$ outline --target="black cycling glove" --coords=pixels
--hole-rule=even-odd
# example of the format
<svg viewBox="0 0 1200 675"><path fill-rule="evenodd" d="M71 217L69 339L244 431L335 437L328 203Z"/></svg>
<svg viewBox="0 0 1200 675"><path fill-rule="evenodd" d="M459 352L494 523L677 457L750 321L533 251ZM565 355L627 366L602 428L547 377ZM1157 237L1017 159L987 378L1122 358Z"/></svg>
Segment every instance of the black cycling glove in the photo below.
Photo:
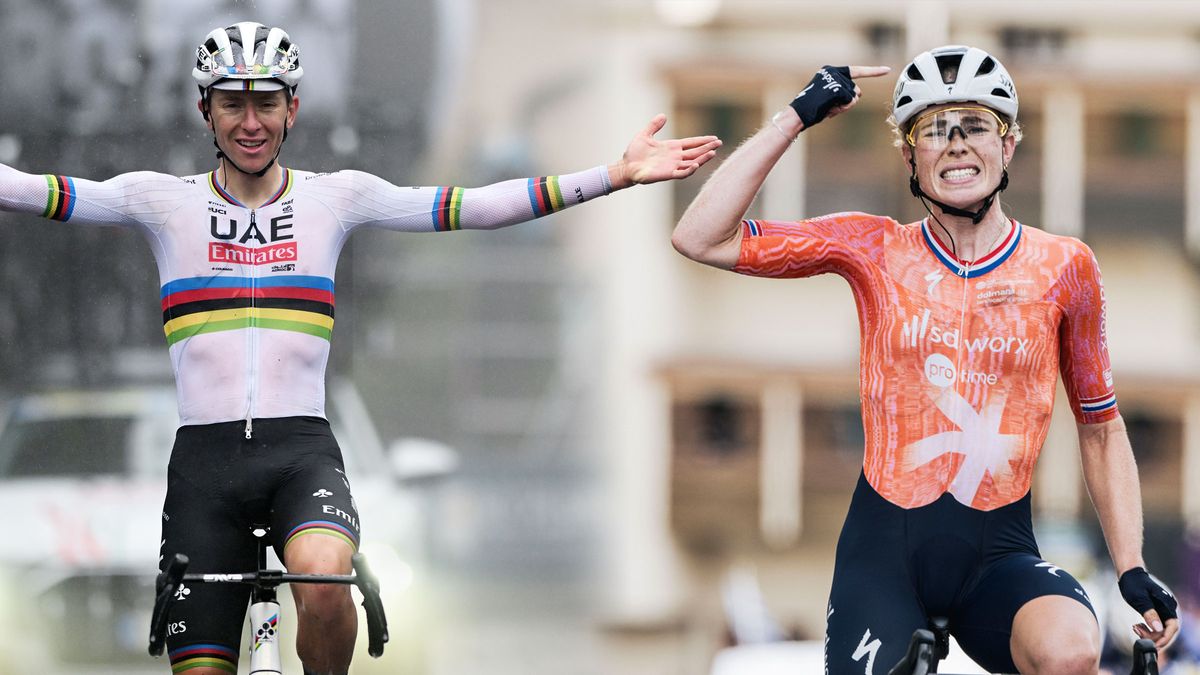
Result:
<svg viewBox="0 0 1200 675"><path fill-rule="evenodd" d="M1118 581L1119 590L1127 603L1141 614L1153 609L1157 611L1160 618L1164 622L1169 619L1177 618L1177 601L1171 592L1160 582L1141 567L1135 567L1122 574Z"/></svg>
<svg viewBox="0 0 1200 675"><path fill-rule="evenodd" d="M855 86L849 75L849 67L837 67L825 65L813 77L809 85L797 95L790 105L797 113L806 129L822 121L832 108L850 103L855 98Z"/></svg>

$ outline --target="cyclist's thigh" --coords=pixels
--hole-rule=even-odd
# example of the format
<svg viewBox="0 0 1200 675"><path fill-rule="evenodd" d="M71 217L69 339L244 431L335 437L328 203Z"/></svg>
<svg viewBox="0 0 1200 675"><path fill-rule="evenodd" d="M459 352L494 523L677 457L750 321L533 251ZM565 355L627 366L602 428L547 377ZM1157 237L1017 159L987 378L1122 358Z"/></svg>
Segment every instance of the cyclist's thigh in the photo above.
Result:
<svg viewBox="0 0 1200 675"><path fill-rule="evenodd" d="M302 538L318 536L339 546L345 544L352 550L357 550L360 532L359 516L355 505L338 446L324 421L301 418L295 434L291 434L286 450L289 454L285 477L278 487L271 504L271 522L273 542L281 559L287 560L286 550L289 544Z"/></svg>
<svg viewBox="0 0 1200 675"><path fill-rule="evenodd" d="M962 649L981 666L993 672L1018 672L1010 650L1013 623L1019 610L1033 599L1045 596L1061 596L1072 599L1087 609L1093 616L1093 628L1095 611L1081 585L1070 574L1032 554L1025 553L1011 555L988 565L978 584L964 599L953 621L952 630Z"/></svg>
<svg viewBox="0 0 1200 675"><path fill-rule="evenodd" d="M220 482L219 473L190 455L182 434L177 442L168 472L168 488L164 504L160 568L177 553L185 553L190 560L188 572L239 572L256 568L256 547L247 523L242 522L216 490L215 484ZM248 587L237 584L182 584L177 594L168 625L167 646L173 669L177 671L205 665L218 668L236 667L243 623L249 592Z"/></svg>
<svg viewBox="0 0 1200 675"><path fill-rule="evenodd" d="M837 558L827 614L827 628L825 652L826 674L831 675L882 675L903 658L914 630L926 627L926 618L914 589L906 562L908 555L904 541L903 510L886 502L861 479L837 546Z"/></svg>

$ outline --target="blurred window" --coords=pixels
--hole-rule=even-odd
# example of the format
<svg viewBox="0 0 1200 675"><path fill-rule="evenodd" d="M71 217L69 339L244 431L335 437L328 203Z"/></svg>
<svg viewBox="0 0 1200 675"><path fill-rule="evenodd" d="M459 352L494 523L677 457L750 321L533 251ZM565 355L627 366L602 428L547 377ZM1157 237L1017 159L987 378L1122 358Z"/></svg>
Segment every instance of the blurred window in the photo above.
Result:
<svg viewBox="0 0 1200 675"><path fill-rule="evenodd" d="M725 142L715 161L706 164L687 180L673 182L674 217L670 224L672 228L715 169L740 143L758 130L765 121L761 101L762 94L759 86L716 85L707 87L688 82L677 86L674 122L674 132L679 138L700 135L716 135ZM747 217L757 217L753 204Z"/></svg>
<svg viewBox="0 0 1200 675"><path fill-rule="evenodd" d="M1092 111L1086 119L1085 235L1089 238L1155 238L1174 245L1182 245L1184 232L1186 128L1183 111L1137 110Z"/></svg>
<svg viewBox="0 0 1200 675"><path fill-rule="evenodd" d="M1055 63L1061 60L1067 40L1066 30L1055 28L1037 28L1025 26L1008 26L1000 29L999 36L1004 52L1002 60L1008 63Z"/></svg>
<svg viewBox="0 0 1200 675"><path fill-rule="evenodd" d="M870 46L876 62L886 63L899 62L905 60L906 40L905 30L902 25L886 23L872 23L864 26L863 31Z"/></svg>
<svg viewBox="0 0 1200 675"><path fill-rule="evenodd" d="M730 549L750 548L756 545L759 530L760 410L757 400L717 393L696 401L675 401L672 418L673 457L671 473L671 520L673 529L683 544L696 553L716 553Z"/></svg>
<svg viewBox="0 0 1200 675"><path fill-rule="evenodd" d="M96 475L128 473L130 433L135 419L126 417L79 417L35 420L12 420L0 438L0 476L8 478L61 477L86 477Z"/></svg>

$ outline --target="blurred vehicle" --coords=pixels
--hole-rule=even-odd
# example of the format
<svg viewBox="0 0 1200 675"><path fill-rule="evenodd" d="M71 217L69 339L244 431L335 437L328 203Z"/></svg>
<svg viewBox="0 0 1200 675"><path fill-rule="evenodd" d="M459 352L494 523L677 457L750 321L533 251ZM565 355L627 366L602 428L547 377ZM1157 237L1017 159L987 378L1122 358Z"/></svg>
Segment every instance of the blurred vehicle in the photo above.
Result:
<svg viewBox="0 0 1200 675"><path fill-rule="evenodd" d="M120 389L57 392L24 396L6 406L0 428L0 509L5 513L6 535L0 547L0 652L30 673L103 672L145 670L161 673L166 666L145 655L156 570L167 464L177 424L175 390L169 386L140 386ZM420 494L405 483L454 470L454 452L432 442L399 441L386 450L356 389L346 381L334 381L327 390L327 414L343 452L346 469L362 519L363 548L380 580L393 638L382 663L373 664L365 652L356 656L356 672L419 672L422 631L429 623L419 617L427 590L415 581L422 575L424 535ZM293 614L291 600L280 598L286 613ZM284 654L295 659L290 644Z"/></svg>

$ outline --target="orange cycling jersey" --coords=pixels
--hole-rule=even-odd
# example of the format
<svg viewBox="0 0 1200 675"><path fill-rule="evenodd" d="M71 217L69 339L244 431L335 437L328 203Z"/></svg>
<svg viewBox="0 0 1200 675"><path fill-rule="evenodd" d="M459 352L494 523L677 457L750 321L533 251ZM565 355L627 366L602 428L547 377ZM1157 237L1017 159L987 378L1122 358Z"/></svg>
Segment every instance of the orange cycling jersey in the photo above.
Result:
<svg viewBox="0 0 1200 675"><path fill-rule="evenodd" d="M997 248L969 264L956 258L930 231L927 220L905 226L892 219L859 213L842 213L800 222L743 221L743 242L736 272L755 276L793 278L833 272L848 280L857 303L861 335L860 393L866 442L863 473L873 488L888 501L907 509L929 504L947 491L963 504L986 512L1014 502L1029 492L1033 469L1050 425L1057 375L1061 372L1074 414L1079 423L1098 423L1118 416L1105 332L1105 302L1098 266L1090 249L1077 239L1052 235L1011 221Z"/></svg>

